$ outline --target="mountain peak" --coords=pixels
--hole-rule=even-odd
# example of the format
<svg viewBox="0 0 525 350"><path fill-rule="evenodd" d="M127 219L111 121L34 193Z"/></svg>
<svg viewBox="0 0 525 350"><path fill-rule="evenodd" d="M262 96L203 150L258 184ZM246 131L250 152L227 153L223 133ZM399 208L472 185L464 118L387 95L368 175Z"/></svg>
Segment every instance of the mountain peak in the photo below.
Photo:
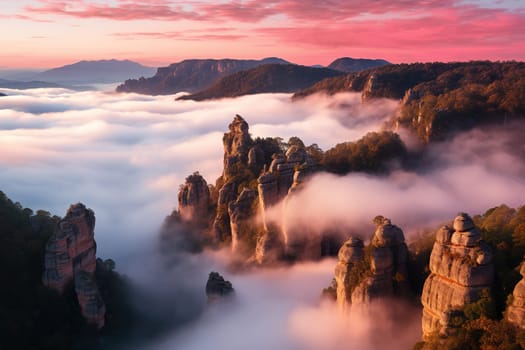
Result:
<svg viewBox="0 0 525 350"><path fill-rule="evenodd" d="M342 57L333 61L328 67L329 68L346 72L355 72L367 69L381 66L391 64L387 61L382 59L372 59L358 58L346 57Z"/></svg>

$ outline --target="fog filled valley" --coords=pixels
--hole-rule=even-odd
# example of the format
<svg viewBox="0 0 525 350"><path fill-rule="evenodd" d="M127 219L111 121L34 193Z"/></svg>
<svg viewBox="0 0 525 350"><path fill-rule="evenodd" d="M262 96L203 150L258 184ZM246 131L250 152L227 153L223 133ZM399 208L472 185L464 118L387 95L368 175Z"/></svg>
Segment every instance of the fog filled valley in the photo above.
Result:
<svg viewBox="0 0 525 350"><path fill-rule="evenodd" d="M364 311L357 305L343 311L339 303L320 295L331 284L338 261L337 250L351 235L370 245L375 229L374 218L381 215L403 230L407 245L414 259L428 259L436 231L442 224L451 224L458 212L468 213L485 234L504 227L523 230L523 211L525 188L525 124L518 120L472 127L442 140L426 142L403 126L392 128L391 121L399 109L399 99L378 98L363 102L360 93L314 94L296 101L290 93L261 94L199 102L173 99L178 95L156 96L53 88L20 90L2 89L6 96L0 98L0 190L21 208L48 211L45 217L64 216L70 205L81 202L95 214L96 257L113 260L126 288L126 300L133 316L127 331L107 332L93 342L78 341L77 348L123 349L349 349L410 349L422 337L420 289L409 300L392 298L371 301ZM223 142L238 114L247 122L252 140L271 138L288 151L298 137L309 150L326 152L338 144L358 141L370 133L394 128L402 145L403 157L391 156L377 166L365 162L372 170L340 169L327 161L306 178L294 195L249 218L255 226L286 224L292 242L296 231L308 242L320 241L327 231L335 232L337 245L314 259L297 259L261 264L253 262L254 246L247 255L233 255L230 238L221 244L207 244L213 235L207 226L203 245L188 253L162 235L164 219L181 209L179 193L189 176L197 171L216 192L227 164ZM234 296L208 304L205 288L210 271L217 271L233 284ZM496 224L489 222L490 209L501 205L508 217ZM518 266L510 268L512 288L518 280ZM167 234L176 235L189 229L175 224ZM190 237L203 234L201 227L191 232ZM252 177L246 187L258 188ZM421 289L423 280L412 283ZM426 252L418 258L418 249Z"/></svg>

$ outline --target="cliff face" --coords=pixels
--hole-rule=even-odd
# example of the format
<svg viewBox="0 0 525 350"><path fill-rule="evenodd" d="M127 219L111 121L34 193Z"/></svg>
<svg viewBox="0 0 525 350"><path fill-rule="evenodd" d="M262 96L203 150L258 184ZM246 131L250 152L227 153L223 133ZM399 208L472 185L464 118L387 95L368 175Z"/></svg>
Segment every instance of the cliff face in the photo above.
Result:
<svg viewBox="0 0 525 350"><path fill-rule="evenodd" d="M273 223L268 220L265 213L272 207L276 205L286 198L294 183L294 179L295 167L308 161L308 157L305 150L293 144L287 151L285 155L276 155L273 160L268 170L265 169L258 179L259 207L260 205L264 227L264 231L257 242L256 259L260 264L266 260L273 259L277 256L283 255L289 246L294 244L285 230L285 222ZM299 184L299 174L297 171L297 183L296 188Z"/></svg>
<svg viewBox="0 0 525 350"><path fill-rule="evenodd" d="M232 237L232 232L230 216L229 212L230 204L237 200L240 182L244 182L249 181L251 177L255 177L254 172L263 166L257 162L263 161L264 155L260 155L261 151L258 147L254 145L250 135L248 123L240 116L236 115L229 127L229 132L225 133L223 137L223 143L224 151L222 180L223 184L218 193L217 211L213 226L214 235L218 241L224 241Z"/></svg>
<svg viewBox="0 0 525 350"><path fill-rule="evenodd" d="M508 307L506 315L507 320L521 328L525 329L525 262L523 262L521 266L520 272L523 277L519 283L515 287L513 293L513 299L512 304Z"/></svg>
<svg viewBox="0 0 525 350"><path fill-rule="evenodd" d="M84 318L101 329L104 324L105 306L99 294L95 280L96 258L96 244L94 238L95 217L93 211L78 203L69 208L65 217L59 224L58 230L49 240L46 246L45 259L45 269L43 275L43 281L44 285L61 293L67 288L74 284L78 299Z"/></svg>
<svg viewBox="0 0 525 350"><path fill-rule="evenodd" d="M436 234L436 240L433 247L429 265L431 273L424 285L421 300L424 308L422 320L423 336L426 337L437 331L446 334L451 327L449 323L451 313L468 303L474 302L478 300L482 291L491 287L494 277L494 267L492 261L492 253L490 247L482 241L479 231L474 225L472 220L467 214L461 213L454 220L453 230L446 226L441 228Z"/></svg>
<svg viewBox="0 0 525 350"><path fill-rule="evenodd" d="M238 198L234 202L230 202L228 208L228 214L230 218L230 224L232 239L232 253L245 252L248 248L245 243L249 238L247 237L248 233L252 226L253 214L254 214L253 207L257 199L257 192L246 188L244 188Z"/></svg>
<svg viewBox="0 0 525 350"><path fill-rule="evenodd" d="M224 59L219 60L211 59L198 59L186 60L163 67L159 68L154 76L149 78L129 79L117 87L117 92L132 92L151 95L159 95L172 94L183 91L194 92L204 89L210 86L219 79L228 75L264 64L275 63L283 64L288 62L278 58L266 58L261 60L246 60Z"/></svg>
<svg viewBox="0 0 525 350"><path fill-rule="evenodd" d="M344 310L348 308L350 304L369 304L373 299L391 296L405 296L409 293L407 267L407 256L408 252L403 232L400 228L392 224L388 218L377 217L375 221L377 226L369 246L365 247L362 240L352 237L345 242L339 251L338 258L338 263L335 269L335 285L338 305Z"/></svg>

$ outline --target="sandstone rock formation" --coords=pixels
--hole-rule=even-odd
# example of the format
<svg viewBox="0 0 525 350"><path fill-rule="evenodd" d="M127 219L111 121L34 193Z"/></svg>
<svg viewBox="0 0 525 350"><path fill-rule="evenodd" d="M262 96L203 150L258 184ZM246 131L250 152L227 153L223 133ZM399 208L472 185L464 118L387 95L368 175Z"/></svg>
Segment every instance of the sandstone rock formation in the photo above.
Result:
<svg viewBox="0 0 525 350"><path fill-rule="evenodd" d="M215 272L210 272L208 280L206 284L206 292L208 299L208 303L214 302L220 299L233 294L234 293L234 289L231 282L224 279L219 273Z"/></svg>
<svg viewBox="0 0 525 350"><path fill-rule="evenodd" d="M250 232L250 222L254 213L253 209L254 203L257 198L257 193L256 191L245 188L234 202L229 202L228 212L230 219L230 224L232 239L232 252L236 253L239 252L243 253L246 247L242 247L242 242L247 239L246 235Z"/></svg>
<svg viewBox="0 0 525 350"><path fill-rule="evenodd" d="M229 125L229 132L224 134L223 138L224 154L224 174L226 178L232 175L234 163L240 162L247 165L249 152L252 144L252 140L249 134L249 128L248 124L240 115L236 115L233 120Z"/></svg>
<svg viewBox="0 0 525 350"><path fill-rule="evenodd" d="M96 244L94 238L95 217L93 211L79 202L69 208L64 219L60 221L58 231L51 236L46 246L45 257L45 269L43 275L43 284L62 293L74 284L80 306L85 320L101 328L104 324L105 306L99 294L95 280L96 260Z"/></svg>
<svg viewBox="0 0 525 350"><path fill-rule="evenodd" d="M492 261L492 253L490 247L481 240L481 235L468 214L461 213L454 219L453 230L446 226L442 227L436 234L436 239L432 251L429 265L431 273L425 282L421 299L424 308L422 320L423 338L427 337L436 332L447 334L450 329L449 321L451 313L468 303L474 302L478 300L482 291L491 287L494 277L494 267Z"/></svg>
<svg viewBox="0 0 525 350"><path fill-rule="evenodd" d="M409 291L408 283L407 264L408 252L403 232L400 228L392 224L389 219L378 216L375 220L377 227L369 245L364 247L363 241L355 237L350 237L341 248L338 255L338 263L335 270L335 276L337 295L337 301L343 311L351 304L369 304L373 299L392 296L406 296Z"/></svg>
<svg viewBox="0 0 525 350"><path fill-rule="evenodd" d="M210 192L205 179L197 172L185 178L185 183L178 192L178 208L182 221L187 222L192 222L199 221L207 217L208 208L210 203Z"/></svg>
<svg viewBox="0 0 525 350"><path fill-rule="evenodd" d="M335 277L334 277L336 293L336 300L342 310L346 309L352 301L351 294L352 296L353 289L351 285L351 272L355 265L362 261L364 258L364 242L359 238L351 236L348 240L344 242L339 251L338 256L338 262L335 269Z"/></svg>
<svg viewBox="0 0 525 350"><path fill-rule="evenodd" d="M519 327L525 329L525 260L521 266L520 272L523 277L519 283L515 287L513 293L513 299L512 304L508 308L506 313L506 317L509 322L513 323Z"/></svg>
<svg viewBox="0 0 525 350"><path fill-rule="evenodd" d="M239 179L243 179L250 171L253 177L254 171L263 167L259 162L264 161L264 154L261 155L262 150L258 147L253 145L253 141L250 136L248 123L240 116L236 115L229 127L229 132L224 134L223 139L224 152L222 182L223 184L219 191L216 216L213 225L213 229L215 236L218 241L224 241L231 237L232 234L230 225L229 208L230 203L236 200L239 187Z"/></svg>
<svg viewBox="0 0 525 350"><path fill-rule="evenodd" d="M307 155L304 149L294 145L289 148L285 155L275 155L269 169L265 169L258 179L258 184L259 204L262 216L264 228L264 234L258 239L255 257L258 263L262 263L266 260L272 259L280 255L284 252L286 239L282 229L282 223L272 223L267 217L266 212L272 207L280 203L287 195L294 181L294 171L297 166L307 161Z"/></svg>

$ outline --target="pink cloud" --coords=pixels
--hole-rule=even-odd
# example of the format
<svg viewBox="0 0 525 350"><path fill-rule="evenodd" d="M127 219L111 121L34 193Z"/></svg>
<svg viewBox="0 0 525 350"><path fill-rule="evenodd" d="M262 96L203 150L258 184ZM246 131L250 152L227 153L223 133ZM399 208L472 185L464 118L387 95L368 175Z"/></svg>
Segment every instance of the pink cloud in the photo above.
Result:
<svg viewBox="0 0 525 350"><path fill-rule="evenodd" d="M462 7L434 9L431 13L420 13L415 17L336 22L318 21L323 25L311 26L291 26L257 29L257 33L285 42L299 45L329 49L343 48L349 51L358 50L381 52L388 54L389 50L412 51L413 56L419 59L446 59L450 53L455 53L448 60L484 58L488 54L493 54L491 58L503 57L507 51L522 53L515 58L523 59L525 51L525 14L466 6ZM428 49L433 55L427 55ZM442 54L436 58L436 52Z"/></svg>
<svg viewBox="0 0 525 350"><path fill-rule="evenodd" d="M143 20L152 23L163 21L161 29L138 29L124 24L118 33L107 32L106 36L124 47L129 44L129 39L154 39L157 45L167 42L184 52L188 42L193 42L190 56L229 56L234 55L258 57L277 55L302 64L328 63L338 56L380 57L395 62L439 60L443 61L481 59L501 60L506 59L525 60L525 7L496 1L485 7L479 2L458 0L385 0L363 1L333 0L256 0L216 2L197 0L183 2L164 0L118 0L110 2L92 1L37 0L23 12L10 17L33 21L44 21L67 17L80 18L82 26L89 25L89 19L102 19L108 21L123 21ZM127 48L127 55L139 55L144 60L152 59ZM172 58L157 57L161 62Z"/></svg>
<svg viewBox="0 0 525 350"><path fill-rule="evenodd" d="M138 39L162 39L160 40L169 39L174 39L186 41L213 41L236 40L246 38L246 35L235 33L230 33L230 29L223 29L219 28L219 29L196 30L180 32L174 32L170 31L166 32L124 32L111 34L112 36L131 40Z"/></svg>
<svg viewBox="0 0 525 350"><path fill-rule="evenodd" d="M80 18L103 18L113 20L168 20L199 19L196 13L183 10L180 6L176 7L171 5L169 1L156 0L152 1L119 1L113 6L108 4L92 3L87 3L84 1L76 2L73 7L69 1L41 0L39 6L27 6L25 9L28 14L37 15L51 15L66 16Z"/></svg>

